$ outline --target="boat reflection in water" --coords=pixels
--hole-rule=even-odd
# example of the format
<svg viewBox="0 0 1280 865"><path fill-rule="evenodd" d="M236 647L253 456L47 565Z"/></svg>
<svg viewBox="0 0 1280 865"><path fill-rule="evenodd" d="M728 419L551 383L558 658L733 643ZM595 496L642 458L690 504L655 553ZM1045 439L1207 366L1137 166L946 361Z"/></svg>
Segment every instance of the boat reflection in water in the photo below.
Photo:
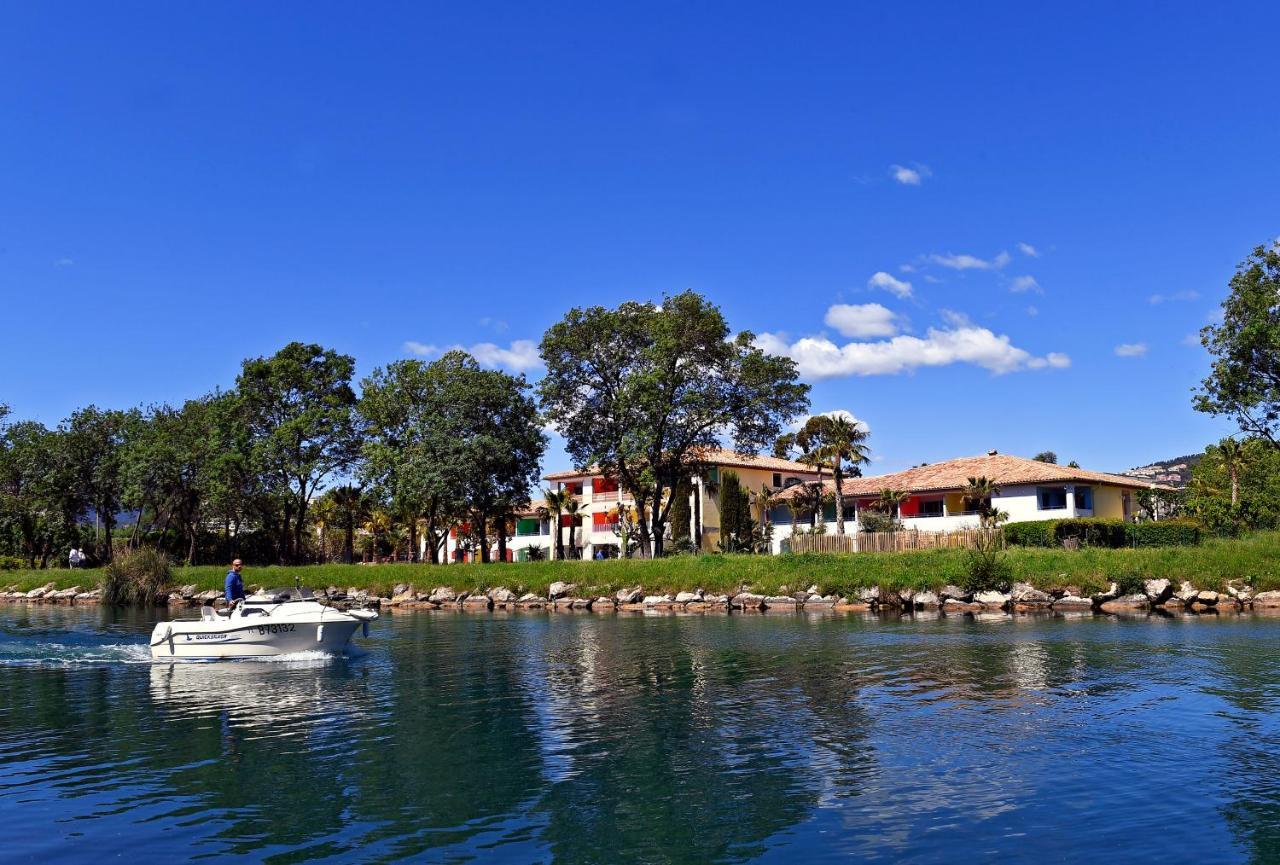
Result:
<svg viewBox="0 0 1280 865"><path fill-rule="evenodd" d="M260 731L267 735L286 735L325 726L363 726L378 709L362 677L349 670L350 661L313 651L261 660L208 663L156 663L150 668L150 694L153 701L167 710L173 720L216 717L239 728Z"/></svg>

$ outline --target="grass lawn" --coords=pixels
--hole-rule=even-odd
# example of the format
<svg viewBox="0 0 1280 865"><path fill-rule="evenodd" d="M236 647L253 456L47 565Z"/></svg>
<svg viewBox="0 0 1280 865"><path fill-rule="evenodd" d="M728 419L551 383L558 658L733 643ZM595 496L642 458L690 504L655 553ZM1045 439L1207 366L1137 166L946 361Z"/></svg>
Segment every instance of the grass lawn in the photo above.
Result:
<svg viewBox="0 0 1280 865"><path fill-rule="evenodd" d="M764 594L801 590L815 583L822 592L845 593L861 587L934 588L964 580L969 554L960 550L931 550L914 552L871 554L820 554L769 556L729 555L682 556L658 560L562 561L437 566L418 564L273 566L244 568L245 585L292 586L297 576L306 587L321 588L331 585L360 588L385 593L398 583L412 584L421 592L443 584L460 591L501 586L543 595L555 580L576 583L582 596L607 594L636 584L653 593L700 588L712 593L734 593L742 587ZM1238 540L1211 539L1198 547L1069 550L1013 547L1006 554L1015 578L1045 589L1073 584L1088 592L1104 589L1110 580L1125 577L1165 577L1176 584L1184 579L1203 589L1223 589L1227 580L1251 578L1258 591L1280 589L1280 532L1266 532ZM99 571L52 569L0 572L0 587L28 590L52 581L60 588L98 585ZM202 589L221 589L227 568L220 565L173 569L175 585L194 583Z"/></svg>

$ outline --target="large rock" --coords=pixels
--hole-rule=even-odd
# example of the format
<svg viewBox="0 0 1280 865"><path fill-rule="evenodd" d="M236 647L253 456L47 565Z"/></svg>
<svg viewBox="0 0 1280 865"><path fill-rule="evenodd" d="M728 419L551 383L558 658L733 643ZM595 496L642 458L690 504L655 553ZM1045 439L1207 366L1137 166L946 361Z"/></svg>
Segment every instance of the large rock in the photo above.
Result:
<svg viewBox="0 0 1280 865"><path fill-rule="evenodd" d="M40 599L54 590L55 585L52 581L43 586L31 590L26 593L26 597L30 599Z"/></svg>
<svg viewBox="0 0 1280 865"><path fill-rule="evenodd" d="M189 601L195 598L198 588L195 584L185 584L176 591L184 601Z"/></svg>
<svg viewBox="0 0 1280 865"><path fill-rule="evenodd" d="M1242 603L1247 604L1252 600L1253 592L1249 586L1240 584L1239 581L1230 581L1227 585L1226 589L1229 596Z"/></svg>
<svg viewBox="0 0 1280 865"><path fill-rule="evenodd" d="M614 599L606 596L600 596L595 598L592 604L592 610L599 612L608 612L613 610L616 605Z"/></svg>
<svg viewBox="0 0 1280 865"><path fill-rule="evenodd" d="M944 612L953 613L974 612L978 612L987 608L984 604L976 601L968 602L959 599L949 598L943 604L942 608Z"/></svg>
<svg viewBox="0 0 1280 865"><path fill-rule="evenodd" d="M594 599L588 598L574 598L569 601L569 609L591 609L594 603Z"/></svg>
<svg viewBox="0 0 1280 865"><path fill-rule="evenodd" d="M400 604L414 602L417 600L418 596L413 586L404 584L398 584L394 589L390 599L393 604Z"/></svg>
<svg viewBox="0 0 1280 865"><path fill-rule="evenodd" d="M1151 603L1145 594L1132 594L1107 600L1100 605L1100 609L1105 612L1117 613L1132 612L1149 609Z"/></svg>
<svg viewBox="0 0 1280 865"><path fill-rule="evenodd" d="M695 601L700 601L702 597L702 593L700 590L696 592L681 591L676 594L674 600L678 603L687 603Z"/></svg>
<svg viewBox="0 0 1280 865"><path fill-rule="evenodd" d="M729 602L731 609L754 610L762 609L765 599L762 595L746 592L742 592L731 597Z"/></svg>
<svg viewBox="0 0 1280 865"><path fill-rule="evenodd" d="M487 593L490 599L497 603L507 604L515 601L517 597L514 592L507 588L502 587L492 589Z"/></svg>
<svg viewBox="0 0 1280 865"><path fill-rule="evenodd" d="M1253 597L1252 601L1254 608L1280 608L1280 591L1269 591L1259 593Z"/></svg>
<svg viewBox="0 0 1280 865"><path fill-rule="evenodd" d="M766 610L773 611L795 611L797 608L797 602L795 598L790 596L771 596L764 599L764 605Z"/></svg>
<svg viewBox="0 0 1280 865"><path fill-rule="evenodd" d="M941 600L953 599L967 601L973 597L973 592L968 592L963 589L952 584L949 584L942 587L938 594Z"/></svg>
<svg viewBox="0 0 1280 865"><path fill-rule="evenodd" d="M435 603L449 603L453 602L457 599L457 595L451 588L441 586L434 589L428 597L428 600Z"/></svg>
<svg viewBox="0 0 1280 865"><path fill-rule="evenodd" d="M912 605L917 608L922 609L936 609L940 604L938 595L931 591L916 592L912 597Z"/></svg>
<svg viewBox="0 0 1280 865"><path fill-rule="evenodd" d="M857 601L869 604L877 604L880 598L880 592L878 586L859 589L857 593Z"/></svg>
<svg viewBox="0 0 1280 865"><path fill-rule="evenodd" d="M627 589L621 589L616 592L615 597L616 601L620 604L629 604L641 602L644 596L643 589L639 586Z"/></svg>
<svg viewBox="0 0 1280 865"><path fill-rule="evenodd" d="M1160 578L1162 579L1149 579L1144 581L1144 591L1153 606L1161 603L1173 594L1172 586L1169 580Z"/></svg>
<svg viewBox="0 0 1280 865"><path fill-rule="evenodd" d="M558 579L547 588L547 596L553 601L557 598L563 598L578 587L572 583L563 583Z"/></svg>
<svg viewBox="0 0 1280 865"><path fill-rule="evenodd" d="M1204 590L1197 593L1196 602L1206 605L1212 606L1217 604L1220 598L1219 593L1209 590Z"/></svg>
<svg viewBox="0 0 1280 865"><path fill-rule="evenodd" d="M475 593L473 594L467 594L461 601L462 605L469 609L493 609L493 601L488 595L481 593Z"/></svg>
<svg viewBox="0 0 1280 865"><path fill-rule="evenodd" d="M651 606L668 605L674 603L674 599L670 595L665 594L661 595L649 595L644 597L642 603L647 606Z"/></svg>
<svg viewBox="0 0 1280 865"><path fill-rule="evenodd" d="M1111 582L1109 587L1106 591L1093 594L1092 599L1095 604L1101 604L1105 602L1113 600L1119 597L1119 589L1117 583Z"/></svg>
<svg viewBox="0 0 1280 865"><path fill-rule="evenodd" d="M1091 599L1079 595L1065 594L1053 602L1053 609L1058 610L1088 610L1092 609L1093 604Z"/></svg>
<svg viewBox="0 0 1280 865"><path fill-rule="evenodd" d="M1195 601L1198 594L1199 590L1190 583L1186 581L1182 581L1176 594L1177 598L1186 604Z"/></svg>
<svg viewBox="0 0 1280 865"><path fill-rule="evenodd" d="M1048 604L1054 599L1047 593L1037 589L1027 583L1018 582L1014 584L1009 596L1012 602L1020 604Z"/></svg>
<svg viewBox="0 0 1280 865"><path fill-rule="evenodd" d="M982 591L975 593L972 597L972 602L979 605L983 608L990 609L1003 609L1009 604L1011 597L1009 594L996 591Z"/></svg>

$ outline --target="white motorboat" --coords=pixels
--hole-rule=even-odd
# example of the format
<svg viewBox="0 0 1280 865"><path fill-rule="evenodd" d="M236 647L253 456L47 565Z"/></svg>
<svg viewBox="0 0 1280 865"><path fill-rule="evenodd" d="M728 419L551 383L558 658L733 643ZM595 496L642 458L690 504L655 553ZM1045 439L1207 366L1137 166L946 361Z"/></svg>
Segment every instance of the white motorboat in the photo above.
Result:
<svg viewBox="0 0 1280 865"><path fill-rule="evenodd" d="M366 609L340 610L318 601L309 589L271 589L251 595L231 610L218 610L204 605L199 620L176 620L158 623L152 633L150 643L153 660L186 659L235 659L274 656L309 651L341 653L358 628L367 636L369 622L378 617L378 612Z"/></svg>

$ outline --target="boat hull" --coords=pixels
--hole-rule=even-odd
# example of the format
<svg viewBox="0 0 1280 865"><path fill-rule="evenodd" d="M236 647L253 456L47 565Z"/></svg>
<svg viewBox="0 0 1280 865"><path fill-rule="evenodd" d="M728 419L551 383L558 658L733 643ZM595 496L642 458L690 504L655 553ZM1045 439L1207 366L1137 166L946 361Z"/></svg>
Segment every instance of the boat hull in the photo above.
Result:
<svg viewBox="0 0 1280 865"><path fill-rule="evenodd" d="M156 660L207 660L264 657L312 651L334 654L343 651L356 631L363 624L362 620L333 611L331 615L313 618L283 618L277 621L267 621L265 617L234 618L229 621L176 621L159 623L153 632L151 642L152 657Z"/></svg>

